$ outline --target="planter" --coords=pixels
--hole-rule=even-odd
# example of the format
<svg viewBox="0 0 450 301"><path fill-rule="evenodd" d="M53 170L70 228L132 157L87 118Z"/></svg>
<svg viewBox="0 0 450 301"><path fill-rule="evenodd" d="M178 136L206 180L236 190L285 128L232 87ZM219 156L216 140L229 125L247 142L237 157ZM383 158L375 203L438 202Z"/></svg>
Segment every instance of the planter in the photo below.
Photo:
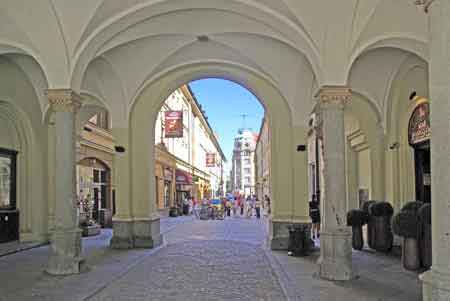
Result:
<svg viewBox="0 0 450 301"><path fill-rule="evenodd" d="M369 217L367 213L367 212L364 211L359 209L352 209L354 210L350 210L347 214L347 224L348 226L352 226L352 248L356 250L362 250L364 244L362 226L367 223Z"/></svg>
<svg viewBox="0 0 450 301"><path fill-rule="evenodd" d="M391 218L393 213L393 209L389 202L376 202L369 207L369 213L371 217L370 219L372 223L372 245L375 250L382 252L388 252L392 249L393 243L393 236L391 228Z"/></svg>
<svg viewBox="0 0 450 301"><path fill-rule="evenodd" d="M171 207L169 211L169 216L172 217L177 217L178 215L178 209L175 207Z"/></svg>
<svg viewBox="0 0 450 301"><path fill-rule="evenodd" d="M368 244L370 248L375 249L375 222L373 217L369 214L369 210L370 206L376 203L376 201L368 201L363 204L362 209L362 210L366 212L368 216L367 227L367 236Z"/></svg>
<svg viewBox="0 0 450 301"><path fill-rule="evenodd" d="M404 268L408 270L416 270L420 268L419 243L418 239L419 235L419 224L417 212L410 210L402 210L394 216L393 223L392 222L394 233L402 237L403 237L402 254L402 263Z"/></svg>
<svg viewBox="0 0 450 301"><path fill-rule="evenodd" d="M353 226L352 229L352 248L356 250L362 250L364 245L363 233L362 228L361 226Z"/></svg>
<svg viewBox="0 0 450 301"><path fill-rule="evenodd" d="M82 236L86 237L90 236L94 236L100 234L101 232L101 226L97 224L92 224L94 225L83 226L81 227L82 231Z"/></svg>
<svg viewBox="0 0 450 301"><path fill-rule="evenodd" d="M288 250L288 254L292 254L294 256L307 256L311 248L311 241L309 237L310 229L309 227L301 226L292 226L288 228L289 232Z"/></svg>
<svg viewBox="0 0 450 301"><path fill-rule="evenodd" d="M419 244L419 251L421 266L427 269L431 268L432 262L432 244L431 221L431 204L425 204L418 210L418 215L420 223Z"/></svg>
<svg viewBox="0 0 450 301"><path fill-rule="evenodd" d="M414 271L419 269L420 267L420 262L419 251L418 240L415 238L403 238L402 255L402 263L404 268L408 270Z"/></svg>

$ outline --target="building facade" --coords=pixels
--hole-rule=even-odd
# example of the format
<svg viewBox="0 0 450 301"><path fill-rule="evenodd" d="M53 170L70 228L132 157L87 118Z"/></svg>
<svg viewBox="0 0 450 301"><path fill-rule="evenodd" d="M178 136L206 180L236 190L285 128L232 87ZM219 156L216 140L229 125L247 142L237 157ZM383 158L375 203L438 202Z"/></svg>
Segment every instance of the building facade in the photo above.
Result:
<svg viewBox="0 0 450 301"><path fill-rule="evenodd" d="M270 171L271 149L270 138L269 121L266 115L262 122L258 137L256 144L255 155L256 194L259 200L264 200L265 195L271 198Z"/></svg>
<svg viewBox="0 0 450 301"><path fill-rule="evenodd" d="M248 196L255 194L255 154L257 135L246 128L238 131L238 135L234 138L234 144L232 160L232 167L231 176L233 183L233 193Z"/></svg>
<svg viewBox="0 0 450 301"><path fill-rule="evenodd" d="M224 182L223 165L226 159L221 149L217 138L208 122L205 114L198 103L188 85L184 85L172 93L164 102L156 120L155 133L155 178L156 182L157 206L160 210L165 210L172 206L179 205L189 195L195 199L212 198L224 195ZM166 113L174 111L182 112L182 137L171 138L166 136L166 122L165 117Z"/></svg>

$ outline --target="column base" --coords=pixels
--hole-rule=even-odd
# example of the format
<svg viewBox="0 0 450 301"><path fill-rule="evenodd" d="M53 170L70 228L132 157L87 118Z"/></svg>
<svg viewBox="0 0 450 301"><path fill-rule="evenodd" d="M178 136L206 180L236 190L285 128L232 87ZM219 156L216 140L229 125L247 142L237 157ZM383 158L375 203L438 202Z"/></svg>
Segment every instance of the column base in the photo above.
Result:
<svg viewBox="0 0 450 301"><path fill-rule="evenodd" d="M329 280L334 280L341 281L350 280L354 277L352 269L352 257L351 234L351 228L347 227L334 230L329 230L321 231L321 248L320 246L321 254L318 261L319 267L319 273L320 277Z"/></svg>
<svg viewBox="0 0 450 301"><path fill-rule="evenodd" d="M146 248L154 248L162 244L163 240L160 230L160 221L158 217L153 219L125 220L113 220L113 237L110 242L110 247L117 249Z"/></svg>
<svg viewBox="0 0 450 301"><path fill-rule="evenodd" d="M446 301L450 300L450 274L446 273L446 274L434 271L432 267L431 270L425 272L418 277L422 280L423 284L423 301Z"/></svg>
<svg viewBox="0 0 450 301"><path fill-rule="evenodd" d="M154 248L162 244L163 239L160 231L160 221L159 217L149 220L134 220L134 248Z"/></svg>
<svg viewBox="0 0 450 301"><path fill-rule="evenodd" d="M269 220L268 226L269 230L268 244L271 250L280 250L287 251L289 244L289 232L288 228L292 226L300 225L309 229L310 229L311 225L310 223L293 222L283 221L279 221ZM310 247L312 249L312 243Z"/></svg>
<svg viewBox="0 0 450 301"><path fill-rule="evenodd" d="M81 229L66 230L55 230L52 235L51 246L51 253L48 266L46 272L52 275L68 275L80 273L81 267L83 260L81 256Z"/></svg>
<svg viewBox="0 0 450 301"><path fill-rule="evenodd" d="M130 249L134 247L133 236L133 220L113 220L113 236L110 242L110 247L116 249Z"/></svg>

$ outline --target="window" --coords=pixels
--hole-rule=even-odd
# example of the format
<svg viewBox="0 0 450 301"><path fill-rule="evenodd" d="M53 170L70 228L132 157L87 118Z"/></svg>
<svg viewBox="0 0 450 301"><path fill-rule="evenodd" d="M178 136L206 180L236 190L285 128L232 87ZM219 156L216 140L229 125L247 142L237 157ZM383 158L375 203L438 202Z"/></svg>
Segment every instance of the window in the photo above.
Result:
<svg viewBox="0 0 450 301"><path fill-rule="evenodd" d="M109 120L108 112L107 111L103 111L96 114L92 117L89 119L89 123L90 123L100 128L108 130L107 129L109 128L108 124Z"/></svg>
<svg viewBox="0 0 450 301"><path fill-rule="evenodd" d="M245 184L251 184L251 178L249 177L245 177Z"/></svg>
<svg viewBox="0 0 450 301"><path fill-rule="evenodd" d="M245 164L251 164L251 160L247 158L246 160L245 158Z"/></svg>
<svg viewBox="0 0 450 301"><path fill-rule="evenodd" d="M16 176L16 158L17 152L0 148L0 209L16 209Z"/></svg>
<svg viewBox="0 0 450 301"><path fill-rule="evenodd" d="M250 174L251 173L251 169L249 168L244 168L244 173L246 174Z"/></svg>

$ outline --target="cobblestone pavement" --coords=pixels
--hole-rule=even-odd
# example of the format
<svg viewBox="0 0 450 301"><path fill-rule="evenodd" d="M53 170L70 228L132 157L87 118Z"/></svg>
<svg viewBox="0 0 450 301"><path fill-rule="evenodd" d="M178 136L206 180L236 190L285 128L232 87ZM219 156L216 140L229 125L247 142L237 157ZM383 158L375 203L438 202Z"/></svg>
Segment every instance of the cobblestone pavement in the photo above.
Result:
<svg viewBox="0 0 450 301"><path fill-rule="evenodd" d="M261 246L264 242L265 235L262 221L235 218L231 218L224 221L201 221L192 219L166 233L165 238L168 245L155 254L148 257L123 277L88 300L281 300L286 300L283 292Z"/></svg>

